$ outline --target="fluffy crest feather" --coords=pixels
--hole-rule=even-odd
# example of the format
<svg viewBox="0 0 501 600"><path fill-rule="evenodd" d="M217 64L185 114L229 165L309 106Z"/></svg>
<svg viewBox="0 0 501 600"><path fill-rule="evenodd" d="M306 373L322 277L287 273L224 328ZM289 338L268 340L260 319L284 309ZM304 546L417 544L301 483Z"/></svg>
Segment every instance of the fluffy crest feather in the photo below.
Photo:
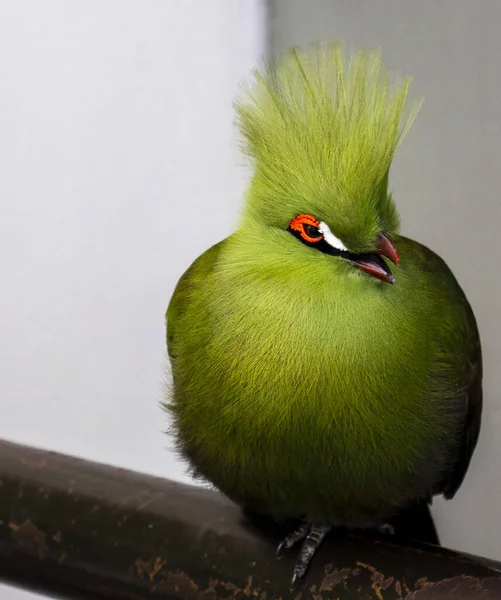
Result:
<svg viewBox="0 0 501 600"><path fill-rule="evenodd" d="M309 211L328 222L353 250L368 247L381 228L393 234L398 230L399 218L387 189L388 172L397 147L407 132L419 110L420 102L415 102L404 118L404 105L410 82L409 76L390 82L390 73L382 64L380 52L359 52L347 61L340 43L315 45L301 51L294 48L274 66L266 63L263 72L254 70L254 83L236 103L238 126L244 137L243 149L253 162L254 176L247 198L247 213L268 224L283 226L297 213Z"/></svg>

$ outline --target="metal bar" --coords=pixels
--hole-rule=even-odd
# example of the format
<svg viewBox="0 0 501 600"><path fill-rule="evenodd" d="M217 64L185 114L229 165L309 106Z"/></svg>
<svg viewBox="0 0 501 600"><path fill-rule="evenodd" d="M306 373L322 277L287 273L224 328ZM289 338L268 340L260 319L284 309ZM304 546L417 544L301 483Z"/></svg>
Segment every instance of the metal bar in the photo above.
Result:
<svg viewBox="0 0 501 600"><path fill-rule="evenodd" d="M296 554L292 550L279 562L275 556L275 548L284 530L266 520L248 518L233 504L215 492L46 451L0 441L0 580L59 598L136 600L162 598L215 600L219 598L238 598L266 600L282 598L360 600L403 600L501 598L501 564L429 545L411 544L386 536L335 534L322 546L309 571L304 585L291 594L289 584Z"/></svg>

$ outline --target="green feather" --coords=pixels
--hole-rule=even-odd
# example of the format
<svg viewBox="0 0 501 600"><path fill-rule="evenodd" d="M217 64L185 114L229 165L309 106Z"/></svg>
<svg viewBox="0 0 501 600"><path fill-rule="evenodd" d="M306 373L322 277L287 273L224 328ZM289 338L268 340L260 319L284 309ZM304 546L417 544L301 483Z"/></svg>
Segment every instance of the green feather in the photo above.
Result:
<svg viewBox="0 0 501 600"><path fill-rule="evenodd" d="M266 65L263 73L255 71L253 84L236 103L239 128L244 137L243 149L251 158L255 173L247 198L246 215L283 228L298 211L298 207L336 225L334 231L350 250L357 252L370 249L378 232L383 230L393 236L399 230L399 216L387 190L388 172L397 147L411 125L419 109L420 102L414 102L408 111L403 110L411 78L395 78L391 83L389 70L383 68L380 52L360 52L347 62L340 43L315 46L301 52L294 49L274 67Z"/></svg>
<svg viewBox="0 0 501 600"><path fill-rule="evenodd" d="M429 250L401 237L397 242L402 262L396 285L379 284L358 273L341 282L332 258L303 250L288 249L286 241L245 231L237 234L203 254L180 281L168 311L168 336L174 379L174 393L169 409L173 417L179 448L196 475L210 481L235 500L255 510L281 516L303 516L351 525L377 521L411 498L428 498L449 467L459 444L459 433L466 409L465 398L469 375L463 364L476 342L476 329L459 286L445 264Z"/></svg>
<svg viewBox="0 0 501 600"><path fill-rule="evenodd" d="M403 129L398 125L408 85L407 80L391 86L377 54L360 54L345 68L340 46L328 46L302 53L294 51L265 76L257 76L250 101L238 105L240 123L255 170L239 230L200 256L180 279L167 311L167 340L174 384L164 406L171 416L178 450L195 474L250 509L281 517L293 516L359 527L381 523L401 507L440 492L450 498L461 484L477 441L481 408L481 350L475 318L459 284L443 260L421 244L397 234L396 211L387 190L388 172L395 149L416 111L412 110ZM340 256L327 255L301 242L286 230L291 218L305 211L326 222L351 251L375 249L376 237L382 230L392 234L402 262L395 270L396 284L391 286L365 273Z"/></svg>

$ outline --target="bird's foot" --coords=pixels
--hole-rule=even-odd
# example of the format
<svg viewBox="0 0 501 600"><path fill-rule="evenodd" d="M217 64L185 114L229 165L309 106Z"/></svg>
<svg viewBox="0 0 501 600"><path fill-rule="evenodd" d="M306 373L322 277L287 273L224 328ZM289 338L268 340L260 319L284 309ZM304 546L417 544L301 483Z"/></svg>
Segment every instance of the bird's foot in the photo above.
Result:
<svg viewBox="0 0 501 600"><path fill-rule="evenodd" d="M389 523L385 523L377 528L377 532L388 535L395 535L395 528Z"/></svg>
<svg viewBox="0 0 501 600"><path fill-rule="evenodd" d="M309 523L304 522L301 526L294 530L288 535L284 538L277 548L277 558L280 559L283 554L283 550L292 548L296 543L304 539L307 535L309 531L310 527Z"/></svg>
<svg viewBox="0 0 501 600"><path fill-rule="evenodd" d="M332 527L328 525L311 526L306 521L300 527L289 534L279 545L277 549L277 557L280 558L284 549L290 549L299 541L304 540L301 549L299 557L295 565L291 585L293 590L297 581L303 578L313 557L327 534Z"/></svg>

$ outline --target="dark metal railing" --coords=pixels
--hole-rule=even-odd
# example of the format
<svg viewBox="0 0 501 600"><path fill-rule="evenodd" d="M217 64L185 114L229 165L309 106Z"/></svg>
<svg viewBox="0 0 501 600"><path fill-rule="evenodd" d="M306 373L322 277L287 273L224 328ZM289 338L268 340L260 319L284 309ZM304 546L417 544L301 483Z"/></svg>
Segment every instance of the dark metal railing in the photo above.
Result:
<svg viewBox="0 0 501 600"><path fill-rule="evenodd" d="M363 599L390 600L501 599L501 564L421 543L410 544L388 536L334 535L320 549L303 585L290 592L290 581L295 553L288 554L279 562L275 556L275 548L284 530L266 521L246 517L241 510L218 493L55 453L0 441L0 581L62 598L135 600L163 598L215 600L219 598L239 598L265 600L282 598L359 600Z"/></svg>

